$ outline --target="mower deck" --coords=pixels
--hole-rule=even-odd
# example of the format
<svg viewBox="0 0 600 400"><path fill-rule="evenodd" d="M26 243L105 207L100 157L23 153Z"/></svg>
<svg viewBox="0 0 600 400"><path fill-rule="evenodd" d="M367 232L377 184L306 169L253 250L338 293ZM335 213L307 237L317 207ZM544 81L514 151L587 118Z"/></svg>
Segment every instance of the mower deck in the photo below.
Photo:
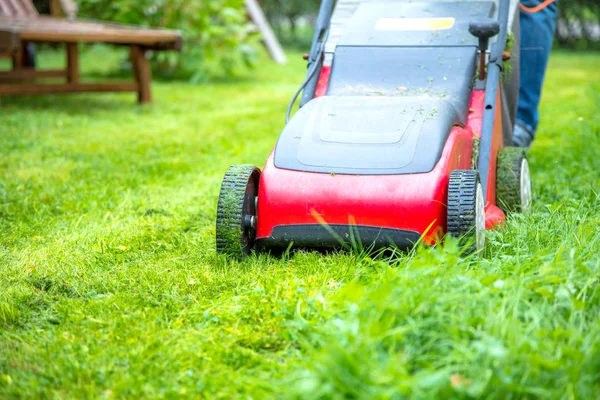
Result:
<svg viewBox="0 0 600 400"><path fill-rule="evenodd" d="M314 171L309 172L277 167L276 163L285 130L272 156L268 160L262 175L259 191L257 238L259 244L266 247L281 245L282 239L272 232L285 226L308 225L324 226L330 224L341 226L360 226L359 233L374 228L385 228L378 240L399 245L406 242L384 237L385 229L391 229L411 240L424 234L423 242L431 245L442 236L446 229L445 217L448 177L453 170L470 168L474 133L472 129L480 126L483 103L481 92L476 92L472 112L464 127L448 123L451 119L437 117L433 119L425 112L416 112L420 122L412 124L415 128L405 133L406 138L401 138L393 143L354 143L346 144L351 151L341 151L340 164L332 166L320 166ZM439 128L440 121L446 121L443 127L449 133L432 141L425 134L443 130L425 130L423 126ZM296 245L311 247L309 239L305 244L303 238L289 234L288 239L294 238ZM336 156L327 156L328 151L326 147L321 152L323 160L334 160ZM329 235L328 246L338 245L339 238ZM300 112L311 114L310 102ZM309 141L314 140L314 132L309 131L306 135ZM325 97L315 100L314 104L329 100ZM386 99L394 104L405 99ZM299 143L296 148L300 148L302 139L295 139ZM339 148L343 144L333 143L334 147ZM382 98L372 98L376 102L381 102ZM402 115L400 107L397 114L401 119ZM362 234L361 241L369 242ZM345 169L344 165L358 167ZM417 152L417 142L422 148ZM287 126L293 129L293 121ZM373 135L378 139L383 135Z"/></svg>

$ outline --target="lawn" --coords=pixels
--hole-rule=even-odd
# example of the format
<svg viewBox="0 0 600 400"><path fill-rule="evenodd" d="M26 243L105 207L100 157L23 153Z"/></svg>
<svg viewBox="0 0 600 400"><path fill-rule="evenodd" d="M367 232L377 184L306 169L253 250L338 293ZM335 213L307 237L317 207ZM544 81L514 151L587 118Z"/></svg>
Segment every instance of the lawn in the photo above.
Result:
<svg viewBox="0 0 600 400"><path fill-rule="evenodd" d="M599 398L600 385L600 54L554 53L544 94L539 137L530 153L535 199L532 215L512 217L502 231L488 233L488 250L482 258L461 258L454 243L388 259L349 253L324 255L302 251L279 259L260 254L236 263L214 254L214 212L222 175L231 163L252 163L262 166L283 126L286 103L302 79L305 67L298 53L285 68L266 61L252 74L237 80L197 86L183 82L159 80L154 82L154 105L137 107L133 94L96 94L3 98L0 117L0 398L364 398ZM120 55L101 48L86 53L81 61L91 79L117 69ZM48 66L59 61L57 54L45 54L40 61Z"/></svg>

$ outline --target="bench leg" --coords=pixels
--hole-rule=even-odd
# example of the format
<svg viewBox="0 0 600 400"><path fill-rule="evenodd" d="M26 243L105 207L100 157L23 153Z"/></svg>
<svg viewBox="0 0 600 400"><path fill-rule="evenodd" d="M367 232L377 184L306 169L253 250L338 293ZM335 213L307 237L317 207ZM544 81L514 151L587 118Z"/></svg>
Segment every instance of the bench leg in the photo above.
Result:
<svg viewBox="0 0 600 400"><path fill-rule="evenodd" d="M135 79L138 89L138 101L140 104L149 103L152 101L151 94L151 80L152 78L150 65L148 59L146 58L144 49L139 46L131 46L130 53L133 69Z"/></svg>
<svg viewBox="0 0 600 400"><path fill-rule="evenodd" d="M79 68L79 60L78 43L66 43L67 67L67 82L73 84L79 83L79 75L80 77Z"/></svg>
<svg viewBox="0 0 600 400"><path fill-rule="evenodd" d="M12 70L31 69L35 68L35 54L32 49L31 43L24 41L20 43L22 44L17 51L12 55Z"/></svg>
<svg viewBox="0 0 600 400"><path fill-rule="evenodd" d="M23 58L24 60L23 54L23 50L21 46L16 52L12 54L12 69L15 70L19 70L23 68Z"/></svg>

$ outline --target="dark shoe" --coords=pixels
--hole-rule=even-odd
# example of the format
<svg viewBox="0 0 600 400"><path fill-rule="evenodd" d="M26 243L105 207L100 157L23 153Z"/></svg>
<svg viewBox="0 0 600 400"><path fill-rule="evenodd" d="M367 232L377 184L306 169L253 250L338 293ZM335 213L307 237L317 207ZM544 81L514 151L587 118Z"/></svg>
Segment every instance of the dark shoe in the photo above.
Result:
<svg viewBox="0 0 600 400"><path fill-rule="evenodd" d="M529 149L534 139L534 134L530 130L523 126L517 123L514 128L513 137L513 146Z"/></svg>

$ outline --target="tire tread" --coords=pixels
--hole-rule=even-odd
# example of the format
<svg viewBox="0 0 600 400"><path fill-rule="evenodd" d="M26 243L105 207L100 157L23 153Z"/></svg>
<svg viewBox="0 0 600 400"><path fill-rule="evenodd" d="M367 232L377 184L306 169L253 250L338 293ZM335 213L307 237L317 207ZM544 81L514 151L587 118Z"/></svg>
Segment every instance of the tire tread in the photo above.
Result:
<svg viewBox="0 0 600 400"><path fill-rule="evenodd" d="M242 226L243 222L244 214L243 210L246 191L252 176L258 168L252 165L244 165L233 165L227 171L223 179L219 195L217 207L215 236L216 240L216 249L217 253L224 254L235 257L242 257L250 252L243 240L244 231Z"/></svg>

